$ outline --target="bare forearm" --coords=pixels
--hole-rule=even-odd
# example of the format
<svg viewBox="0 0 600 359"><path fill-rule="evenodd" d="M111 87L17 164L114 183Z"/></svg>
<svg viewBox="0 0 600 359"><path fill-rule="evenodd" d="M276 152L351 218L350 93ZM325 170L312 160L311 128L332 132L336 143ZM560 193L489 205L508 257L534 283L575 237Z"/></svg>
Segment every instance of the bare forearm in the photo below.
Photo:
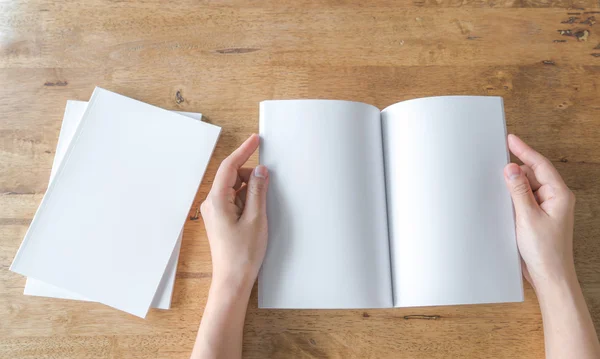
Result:
<svg viewBox="0 0 600 359"><path fill-rule="evenodd" d="M250 293L258 275L266 251L268 236L268 229L266 209L266 201L269 178L268 169L262 165L253 168L242 167L257 149L260 141L258 135L253 134L237 149L223 161L218 170L210 192L200 208L211 250L213 276L208 298L192 354L191 359L220 358L240 358L242 353L242 341L243 329Z"/></svg>
<svg viewBox="0 0 600 359"><path fill-rule="evenodd" d="M241 358L242 348L242 338L244 322L251 289L252 287L229 284L226 282L216 282L214 280L209 293L207 304L205 308L200 327L191 357L193 359L236 358Z"/></svg>
<svg viewBox="0 0 600 359"><path fill-rule="evenodd" d="M539 285L537 290L543 318L546 354L547 358L600 358L600 346L597 335L579 284L574 271L567 275L549 280Z"/></svg>

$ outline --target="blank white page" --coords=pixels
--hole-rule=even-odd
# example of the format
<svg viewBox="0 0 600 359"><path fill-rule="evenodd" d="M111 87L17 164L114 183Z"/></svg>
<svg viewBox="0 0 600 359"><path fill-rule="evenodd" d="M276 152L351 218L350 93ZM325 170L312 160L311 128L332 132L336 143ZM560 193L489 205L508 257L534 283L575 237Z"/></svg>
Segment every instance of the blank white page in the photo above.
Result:
<svg viewBox="0 0 600 359"><path fill-rule="evenodd" d="M11 270L141 317L145 316L160 283L217 140L220 128L101 89L96 87L80 124L57 172L46 193L12 265Z"/></svg>
<svg viewBox="0 0 600 359"><path fill-rule="evenodd" d="M515 227L511 200L503 178L503 169L508 161L505 124L502 99L498 97L451 96L417 99L399 103L386 108L382 113L388 208L393 274L394 304L401 307L523 301L523 295L520 259L516 244Z"/></svg>
<svg viewBox="0 0 600 359"><path fill-rule="evenodd" d="M53 179L66 151L87 107L88 102L84 101L68 100L66 106L62 123L50 176L50 182ZM172 254L167 267L151 305L152 308L166 309L170 308L181 242L182 238L182 234L180 234L176 247ZM77 294L38 280L31 278L27 278L24 290L25 295L39 296L66 299L89 301L88 299ZM203 116L199 113L181 112L175 111L177 113L200 121Z"/></svg>
<svg viewBox="0 0 600 359"><path fill-rule="evenodd" d="M270 174L267 209L269 226L269 240L266 256L259 276L259 308L368 308L391 307L392 303L381 133L379 110L372 106L355 102L318 100L286 100L282 101L265 101L260 103L260 162L268 167Z"/></svg>

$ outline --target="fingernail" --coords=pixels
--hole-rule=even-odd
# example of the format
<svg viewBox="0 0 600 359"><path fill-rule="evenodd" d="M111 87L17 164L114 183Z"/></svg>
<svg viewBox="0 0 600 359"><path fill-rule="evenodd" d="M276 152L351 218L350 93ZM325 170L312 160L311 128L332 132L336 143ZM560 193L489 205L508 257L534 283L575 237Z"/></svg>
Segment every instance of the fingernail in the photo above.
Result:
<svg viewBox="0 0 600 359"><path fill-rule="evenodd" d="M512 164L506 167L506 176L511 180L513 180L521 176L522 172L521 167L515 164Z"/></svg>
<svg viewBox="0 0 600 359"><path fill-rule="evenodd" d="M267 169L264 165L260 165L256 167L254 171L254 176L260 178L266 178L268 173Z"/></svg>

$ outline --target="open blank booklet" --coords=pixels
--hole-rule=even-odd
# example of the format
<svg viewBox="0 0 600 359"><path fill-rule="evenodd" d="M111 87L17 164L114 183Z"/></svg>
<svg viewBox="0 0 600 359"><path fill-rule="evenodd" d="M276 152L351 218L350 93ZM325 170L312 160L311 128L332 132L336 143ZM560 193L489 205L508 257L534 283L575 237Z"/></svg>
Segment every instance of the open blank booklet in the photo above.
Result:
<svg viewBox="0 0 600 359"><path fill-rule="evenodd" d="M508 302L523 301L522 275L516 241L512 203L504 182L503 169L509 160L502 98L496 97L450 96L418 99L397 103L381 111L374 106L355 102L323 100L297 100L265 101L260 104L260 162L270 169L270 184L268 196L269 240L266 257L259 276L259 308L377 308Z"/></svg>

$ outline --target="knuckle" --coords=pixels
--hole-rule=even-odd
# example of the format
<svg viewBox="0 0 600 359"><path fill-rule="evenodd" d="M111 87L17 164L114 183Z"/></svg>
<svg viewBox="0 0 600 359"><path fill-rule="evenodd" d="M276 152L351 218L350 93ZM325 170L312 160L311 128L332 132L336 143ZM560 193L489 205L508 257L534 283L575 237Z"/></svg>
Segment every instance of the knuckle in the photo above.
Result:
<svg viewBox="0 0 600 359"><path fill-rule="evenodd" d="M541 166L545 167L546 168L550 167L554 167L552 163L548 158L544 157L543 158L541 162Z"/></svg>
<svg viewBox="0 0 600 359"><path fill-rule="evenodd" d="M260 221L260 216L255 212L257 211L253 211L246 214L246 221L251 224L254 224Z"/></svg>
<svg viewBox="0 0 600 359"><path fill-rule="evenodd" d="M559 197L564 198L569 202L571 203L575 203L576 199L576 197L573 191L565 185L566 186L561 186L556 190Z"/></svg>
<svg viewBox="0 0 600 359"><path fill-rule="evenodd" d="M208 215L213 212L215 207L214 202L214 201L211 195L210 195L201 203L200 207L200 211L202 215L203 216Z"/></svg>
<svg viewBox="0 0 600 359"><path fill-rule="evenodd" d="M528 183L524 182L520 182L522 183L516 184L513 188L513 193L516 195L523 196L528 194L531 190L531 189Z"/></svg>
<svg viewBox="0 0 600 359"><path fill-rule="evenodd" d="M208 199L204 201L203 201L200 206L200 211L203 216L207 214L209 212L209 208Z"/></svg>
<svg viewBox="0 0 600 359"><path fill-rule="evenodd" d="M231 165L231 157L227 156L229 157L224 158L221 163L219 167L223 168L228 167Z"/></svg>
<svg viewBox="0 0 600 359"><path fill-rule="evenodd" d="M532 166L532 170L540 170L545 171L549 169L549 168L553 168L553 166L550 160L549 160L545 157L543 157L540 161Z"/></svg>
<svg viewBox="0 0 600 359"><path fill-rule="evenodd" d="M258 181L249 186L248 190L251 194L255 195L259 194L263 192L266 186L264 182L265 181Z"/></svg>
<svg viewBox="0 0 600 359"><path fill-rule="evenodd" d="M237 169L235 165L234 166L234 161L232 158L228 157L227 158L223 160L220 166L224 171L237 171Z"/></svg>
<svg viewBox="0 0 600 359"><path fill-rule="evenodd" d="M222 161L217 170L217 175L225 173L227 173L232 166L230 161L227 158Z"/></svg>
<svg viewBox="0 0 600 359"><path fill-rule="evenodd" d="M550 174L556 172L556 169L551 161L546 158L543 158L539 163L535 164L531 167L531 169L533 173L544 174Z"/></svg>
<svg viewBox="0 0 600 359"><path fill-rule="evenodd" d="M250 186L247 191L248 193L248 195L254 196L259 194L261 192L255 187L257 186Z"/></svg>
<svg viewBox="0 0 600 359"><path fill-rule="evenodd" d="M245 220L248 224L255 225L261 225L264 219L264 215L261 215L260 211L254 210L252 211L247 212L249 213L245 213Z"/></svg>

